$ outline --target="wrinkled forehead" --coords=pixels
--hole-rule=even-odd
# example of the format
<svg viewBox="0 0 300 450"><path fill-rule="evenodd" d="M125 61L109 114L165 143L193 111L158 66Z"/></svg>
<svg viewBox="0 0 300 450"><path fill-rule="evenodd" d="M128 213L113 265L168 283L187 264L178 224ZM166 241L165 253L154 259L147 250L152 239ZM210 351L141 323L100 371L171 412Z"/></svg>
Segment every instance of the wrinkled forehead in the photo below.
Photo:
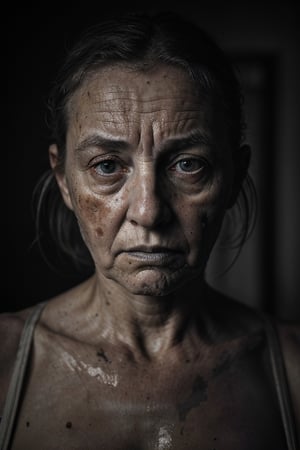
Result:
<svg viewBox="0 0 300 450"><path fill-rule="evenodd" d="M199 126L207 132L214 134L216 124L221 122L216 120L217 109L212 107L212 102L208 95L201 93L188 73L182 69L172 66L161 65L151 69L141 70L119 66L114 66L102 68L93 73L89 74L70 101L68 110L69 124L77 138L82 138L84 134L93 129L103 130L110 135L135 139L141 133L141 129L145 130L150 128L159 140L176 135L184 134Z"/></svg>
<svg viewBox="0 0 300 450"><path fill-rule="evenodd" d="M91 106L93 102L98 104L99 108L103 108L103 111L125 111L150 112L159 106L159 102L165 109L171 108L181 110L187 105L192 109L196 109L203 108L208 96L203 93L199 94L196 85L186 71L178 67L165 65L159 65L154 68L145 70L139 70L125 66L119 65L115 65L101 68L97 71L89 74L71 100L71 105L70 112L81 109L79 108L88 102Z"/></svg>

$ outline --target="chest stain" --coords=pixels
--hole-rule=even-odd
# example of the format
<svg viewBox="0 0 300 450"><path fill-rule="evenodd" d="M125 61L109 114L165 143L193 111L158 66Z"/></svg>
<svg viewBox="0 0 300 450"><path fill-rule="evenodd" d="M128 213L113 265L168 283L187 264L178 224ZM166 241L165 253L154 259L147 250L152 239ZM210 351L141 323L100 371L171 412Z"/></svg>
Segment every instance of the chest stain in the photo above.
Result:
<svg viewBox="0 0 300 450"><path fill-rule="evenodd" d="M185 421L188 414L192 409L197 407L203 402L207 400L207 384L201 376L197 376L194 381L191 394L187 398L181 402L177 404L177 408L180 421Z"/></svg>

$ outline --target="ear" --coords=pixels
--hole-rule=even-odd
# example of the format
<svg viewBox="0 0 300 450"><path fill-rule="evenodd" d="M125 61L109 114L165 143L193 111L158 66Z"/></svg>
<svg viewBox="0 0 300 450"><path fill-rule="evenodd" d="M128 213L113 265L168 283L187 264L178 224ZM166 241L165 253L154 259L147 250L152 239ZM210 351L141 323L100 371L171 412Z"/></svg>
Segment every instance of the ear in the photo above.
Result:
<svg viewBox="0 0 300 450"><path fill-rule="evenodd" d="M238 149L233 155L234 173L234 179L231 193L227 208L231 208L235 203L239 194L244 180L247 174L251 158L251 150L250 146L245 144Z"/></svg>
<svg viewBox="0 0 300 450"><path fill-rule="evenodd" d="M58 149L56 144L49 145L49 156L50 164L57 182L65 204L69 209L73 210L73 207L66 178L65 173L59 162Z"/></svg>

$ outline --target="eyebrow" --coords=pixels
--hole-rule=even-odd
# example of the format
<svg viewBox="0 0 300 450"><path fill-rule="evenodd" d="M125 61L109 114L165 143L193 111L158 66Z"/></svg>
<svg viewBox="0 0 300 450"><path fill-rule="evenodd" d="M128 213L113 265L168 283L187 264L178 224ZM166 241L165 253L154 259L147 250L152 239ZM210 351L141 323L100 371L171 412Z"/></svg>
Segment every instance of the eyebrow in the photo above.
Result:
<svg viewBox="0 0 300 450"><path fill-rule="evenodd" d="M203 130L195 129L185 135L180 137L170 138L165 141L161 146L161 150L166 151L180 151L185 149L202 145L208 146L212 148L213 147L213 143L210 137Z"/></svg>
<svg viewBox="0 0 300 450"><path fill-rule="evenodd" d="M167 139L166 141L159 145L159 150L163 152L181 151L185 149L202 145L213 147L211 139L203 130L195 129L185 135ZM128 142L122 139L107 137L97 134L92 134L94 135L88 136L77 145L75 149L76 152L82 152L91 147L103 148L103 149L111 151L123 151L128 149L132 146Z"/></svg>
<svg viewBox="0 0 300 450"><path fill-rule="evenodd" d="M105 149L110 150L124 150L129 148L129 143L126 141L120 139L116 139L102 136L98 134L94 134L83 139L76 147L75 150L77 152L81 152L91 147L96 147Z"/></svg>

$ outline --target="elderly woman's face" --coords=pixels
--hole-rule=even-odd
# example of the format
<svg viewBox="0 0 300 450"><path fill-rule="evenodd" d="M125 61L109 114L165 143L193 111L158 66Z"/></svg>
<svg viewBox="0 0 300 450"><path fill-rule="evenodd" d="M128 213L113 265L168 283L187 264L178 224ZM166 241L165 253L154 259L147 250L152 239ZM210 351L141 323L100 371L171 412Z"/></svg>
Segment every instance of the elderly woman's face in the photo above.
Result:
<svg viewBox="0 0 300 450"><path fill-rule="evenodd" d="M201 276L209 254L218 234L231 194L234 168L221 113L213 107L207 98L196 95L194 86L189 77L182 70L172 67L161 66L147 72L138 72L118 67L105 68L88 78L72 98L69 104L69 120L65 174L59 181L67 205L74 210L84 239L95 261L97 273L116 282L130 292L136 294L165 295L195 276Z"/></svg>

